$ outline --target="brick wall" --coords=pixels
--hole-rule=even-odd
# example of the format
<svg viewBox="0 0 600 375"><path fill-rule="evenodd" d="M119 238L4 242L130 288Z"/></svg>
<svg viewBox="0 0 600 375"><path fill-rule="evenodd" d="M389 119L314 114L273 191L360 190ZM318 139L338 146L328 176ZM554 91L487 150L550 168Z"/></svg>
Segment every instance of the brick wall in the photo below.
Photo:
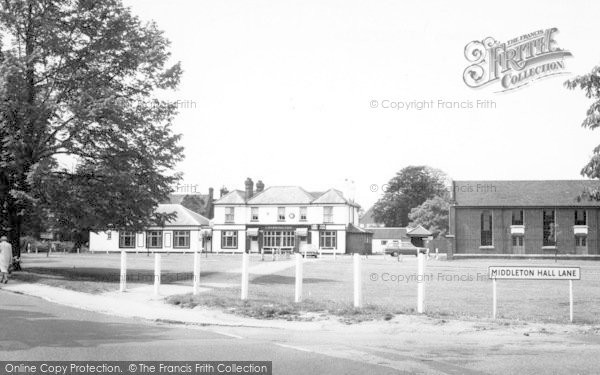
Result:
<svg viewBox="0 0 600 375"><path fill-rule="evenodd" d="M510 233L510 226L512 222L512 208L469 208L455 207L451 216L450 233L455 235L455 247L454 252L459 254L472 253L512 254L512 237ZM524 208L524 214L525 236L524 240L525 254L543 254L543 223L542 208ZM554 210L559 232L557 236L557 242L560 253L575 253L575 240L573 230L575 208L561 208ZM588 242L588 254L600 254L600 246L598 225L600 221L600 208L587 208ZM491 211L493 224L493 249L481 249L481 236L480 232L481 224L481 214L484 210Z"/></svg>

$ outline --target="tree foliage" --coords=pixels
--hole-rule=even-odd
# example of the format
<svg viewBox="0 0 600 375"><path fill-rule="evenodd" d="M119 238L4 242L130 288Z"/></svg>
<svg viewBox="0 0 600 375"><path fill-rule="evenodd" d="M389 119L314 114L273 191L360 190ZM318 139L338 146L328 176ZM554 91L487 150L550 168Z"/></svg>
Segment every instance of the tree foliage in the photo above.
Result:
<svg viewBox="0 0 600 375"><path fill-rule="evenodd" d="M600 126L600 66L595 66L590 73L582 76L578 76L571 80L565 81L565 86L569 89L573 90L578 88L584 91L586 97L595 100L588 109L585 117L581 124L582 127L594 130ZM589 178L596 179L600 179L600 145L594 148L592 158L585 167L581 170L581 174ZM595 199L600 201L600 195L596 193Z"/></svg>
<svg viewBox="0 0 600 375"><path fill-rule="evenodd" d="M445 235L448 231L449 225L449 215L450 203L447 197L436 196L427 200L419 206L411 210L409 217L412 226L421 225L426 228L432 233L434 237Z"/></svg>
<svg viewBox="0 0 600 375"><path fill-rule="evenodd" d="M150 222L154 207L166 197L180 176L169 172L182 157L182 148L178 144L179 136L172 133L171 124L177 105L156 98L157 91L175 89L182 73L179 64L168 66L170 44L154 23L144 23L135 16L118 0L5 0L0 3L0 110L0 201L4 209L2 218L12 242L17 244L22 224L35 221L31 216L51 211L57 224L74 231L103 229L110 226L137 229ZM65 167L65 160L72 167Z"/></svg>
<svg viewBox="0 0 600 375"><path fill-rule="evenodd" d="M427 200L436 196L440 196L444 197L448 194L447 187L447 177L442 171L426 166L409 166L400 171L388 182L386 190L383 196L375 204L373 210L373 216L376 222L380 222L389 227L401 227L408 226L409 222L409 214L413 208L417 207Z"/></svg>

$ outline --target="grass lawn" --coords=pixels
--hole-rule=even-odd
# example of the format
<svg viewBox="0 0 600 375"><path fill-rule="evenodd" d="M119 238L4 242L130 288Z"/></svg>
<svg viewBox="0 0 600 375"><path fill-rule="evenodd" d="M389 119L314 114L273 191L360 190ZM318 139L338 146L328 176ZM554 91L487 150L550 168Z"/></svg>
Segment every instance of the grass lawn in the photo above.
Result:
<svg viewBox="0 0 600 375"><path fill-rule="evenodd" d="M249 295L249 301L239 301L241 255L211 255L202 259L201 285L223 284L197 296L186 295L169 297L168 302L184 307L206 306L219 308L232 313L260 318L313 319L334 315L350 322L371 319L388 319L395 314L414 313L416 306L416 258L407 256L400 263L392 258L371 257L362 260L362 269L364 308L353 309L352 258L345 256L309 261L304 264L303 303L294 304L294 268L276 270L282 262L260 261L259 256L252 256ZM582 279L574 282L574 314L576 323L600 324L600 262L559 260L557 264L552 260L460 260L454 261L428 260L425 269L425 312L430 316L467 319L491 319L492 301L492 283L487 278L487 266L492 265L559 265L580 266ZM118 278L120 259L118 254L52 255L49 259L43 255L24 254L24 267L29 273L16 274L16 278L35 278L30 280L73 289L94 292L118 289ZM567 323L569 316L569 281L533 281L499 280L497 284L499 318L524 321ZM128 272L131 283L152 284L153 257L142 254L128 254ZM168 283L191 284L191 277L183 280L165 278L165 274L191 274L193 255L163 255L163 279ZM135 274L150 276L136 281ZM114 280L107 280L105 275L115 275ZM267 271L274 264L273 273Z"/></svg>

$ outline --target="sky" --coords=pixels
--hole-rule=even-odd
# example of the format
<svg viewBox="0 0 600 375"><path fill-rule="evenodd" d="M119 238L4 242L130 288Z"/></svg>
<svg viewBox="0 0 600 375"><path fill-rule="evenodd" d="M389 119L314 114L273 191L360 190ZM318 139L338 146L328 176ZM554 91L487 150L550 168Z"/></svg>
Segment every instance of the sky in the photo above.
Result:
<svg viewBox="0 0 600 375"><path fill-rule="evenodd" d="M172 62L181 61L184 72L178 91L167 94L169 99L182 103L173 128L181 134L186 158L176 169L184 173L183 184L197 185L203 193L210 187L243 188L246 177L263 181L266 186L299 185L314 192L339 187L366 209L382 195L382 185L408 165L428 165L442 170L455 180L556 179L578 179L595 146L600 143L600 134L580 127L591 101L580 91L566 90L563 81L588 72L600 62L600 46L597 42L597 15L600 11L600 1L494 2L487 6L481 1L322 1L125 0L126 4L144 20L154 20L172 43ZM558 27L554 38L558 46L571 52L573 56L564 60L566 74L549 77L517 90L498 92L499 84L476 89L466 86L462 74L469 64L463 53L468 42L493 37L502 43L533 31ZM420 110L384 108L396 102L434 101L434 106ZM453 102L477 104L477 100L493 103L490 108L461 108Z"/></svg>

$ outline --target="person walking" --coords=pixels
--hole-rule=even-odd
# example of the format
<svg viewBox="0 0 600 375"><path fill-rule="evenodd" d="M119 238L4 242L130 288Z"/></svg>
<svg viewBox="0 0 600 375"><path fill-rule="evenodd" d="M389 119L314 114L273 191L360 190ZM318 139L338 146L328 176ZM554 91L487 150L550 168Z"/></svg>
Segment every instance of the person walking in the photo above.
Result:
<svg viewBox="0 0 600 375"><path fill-rule="evenodd" d="M9 268L11 264L12 258L12 246L8 241L6 236L2 236L0 239L0 274L1 276L0 283L8 283Z"/></svg>

